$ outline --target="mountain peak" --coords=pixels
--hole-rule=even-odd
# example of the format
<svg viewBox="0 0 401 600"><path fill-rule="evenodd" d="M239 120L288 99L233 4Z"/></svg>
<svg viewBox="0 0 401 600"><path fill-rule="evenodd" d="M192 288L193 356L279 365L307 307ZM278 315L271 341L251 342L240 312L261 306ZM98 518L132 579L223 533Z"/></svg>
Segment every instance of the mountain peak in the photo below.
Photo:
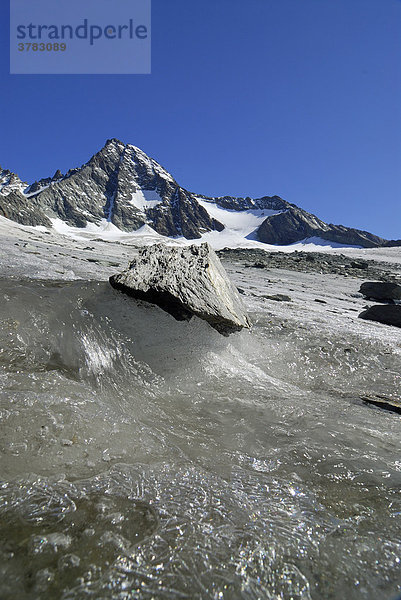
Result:
<svg viewBox="0 0 401 600"><path fill-rule="evenodd" d="M135 231L145 226L151 226L159 235L197 239L209 232L219 232L226 228L228 234L271 244L285 245L311 238L320 238L332 242L370 247L383 245L388 242L369 233L341 226L330 225L276 195L259 198L223 196L214 198L194 194L185 189L154 159L150 157L141 149L131 144L126 144L117 138L107 139L105 145L82 166L69 170L65 176L59 170L51 177L37 181L27 187L14 172L0 168L0 214L25 225L50 227L53 219L60 219L70 226L84 228L90 223L101 226L105 220L125 232Z"/></svg>
<svg viewBox="0 0 401 600"><path fill-rule="evenodd" d="M112 145L120 145L125 146L125 143L120 140L117 138L109 138L111 139L107 139L106 142L105 146Z"/></svg>
<svg viewBox="0 0 401 600"><path fill-rule="evenodd" d="M52 178L52 181L55 181L63 178L63 175L59 169L58 168Z"/></svg>
<svg viewBox="0 0 401 600"><path fill-rule="evenodd" d="M124 151L127 146L125 143L120 140L116 138L110 138L112 139L108 139L103 147L100 151L100 153L116 152L120 155Z"/></svg>
<svg viewBox="0 0 401 600"><path fill-rule="evenodd" d="M13 192L17 191L22 193L26 187L28 183L22 181L17 174L14 173L7 169L2 169L0 166L0 195L7 195Z"/></svg>

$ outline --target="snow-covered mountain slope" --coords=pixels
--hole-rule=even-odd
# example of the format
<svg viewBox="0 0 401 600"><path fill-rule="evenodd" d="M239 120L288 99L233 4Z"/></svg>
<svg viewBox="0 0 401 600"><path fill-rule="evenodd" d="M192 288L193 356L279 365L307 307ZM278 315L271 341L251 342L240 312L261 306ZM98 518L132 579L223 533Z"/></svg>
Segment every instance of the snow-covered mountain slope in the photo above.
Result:
<svg viewBox="0 0 401 600"><path fill-rule="evenodd" d="M162 166L135 146L112 139L83 166L70 170L65 176L58 170L52 178L41 179L28 186L10 171L0 169L0 214L23 225L65 228L78 228L116 234L120 232L132 233L146 226L157 235L190 240L205 239L212 242L215 247L222 247L223 240L229 245L242 246L251 241L268 244L285 245L302 241L308 238L320 239L325 243L371 247L386 245L386 241L369 233L341 226L330 225L277 196L267 196L257 199L226 196L214 198L194 194L181 187Z"/></svg>
<svg viewBox="0 0 401 600"><path fill-rule="evenodd" d="M278 211L266 208L256 208L245 210L244 209L238 210L231 209L220 206L217 201L205 200L197 196L198 203L204 207L210 217L223 224L225 229L234 232L244 238L249 239L257 239L257 231L267 217L278 213Z"/></svg>

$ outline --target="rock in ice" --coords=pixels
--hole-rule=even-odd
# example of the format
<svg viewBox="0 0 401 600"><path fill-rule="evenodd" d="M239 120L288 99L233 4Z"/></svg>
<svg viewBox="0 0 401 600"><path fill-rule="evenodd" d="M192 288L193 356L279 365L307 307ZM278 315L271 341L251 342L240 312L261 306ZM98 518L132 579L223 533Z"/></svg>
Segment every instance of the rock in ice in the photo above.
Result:
<svg viewBox="0 0 401 600"><path fill-rule="evenodd" d="M189 320L195 315L205 320L218 331L225 335L251 326L238 292L230 281L219 259L209 244L205 243L199 246L193 245L185 247L168 247L162 244L157 244L141 249L138 257L131 262L127 270L110 278L111 285L133 297L155 304L179 320Z"/></svg>
<svg viewBox="0 0 401 600"><path fill-rule="evenodd" d="M386 305L374 305L370 307L359 315L360 319L376 321L380 323L397 327L401 327L401 305L394 305L388 304Z"/></svg>
<svg viewBox="0 0 401 600"><path fill-rule="evenodd" d="M401 299L401 285L394 282L366 282L361 285L359 292L363 294L365 297L370 298L377 300L386 302L390 302Z"/></svg>

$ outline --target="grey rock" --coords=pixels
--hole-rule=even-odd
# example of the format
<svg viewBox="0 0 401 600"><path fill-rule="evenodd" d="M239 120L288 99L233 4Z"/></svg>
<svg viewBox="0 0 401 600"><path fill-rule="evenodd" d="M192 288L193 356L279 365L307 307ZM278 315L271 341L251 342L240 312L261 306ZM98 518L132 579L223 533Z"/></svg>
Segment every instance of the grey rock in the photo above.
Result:
<svg viewBox="0 0 401 600"><path fill-rule="evenodd" d="M0 215L23 225L34 226L41 226L50 227L51 223L39 205L33 200L27 199L20 191L16 190L4 195L0 194Z"/></svg>
<svg viewBox="0 0 401 600"><path fill-rule="evenodd" d="M256 199L230 196L218 197L199 196L198 197L211 202L215 203L222 208L230 210L241 211L252 210L256 209L263 210L285 210L294 205L292 205L278 196L266 196Z"/></svg>
<svg viewBox="0 0 401 600"><path fill-rule="evenodd" d="M351 265L351 268L366 270L368 269L369 265L367 262L356 261L352 261L350 267Z"/></svg>
<svg viewBox="0 0 401 600"><path fill-rule="evenodd" d="M366 282L361 285L359 292L367 298L371 298L377 300L386 302L390 302L401 299L401 285L393 282Z"/></svg>
<svg viewBox="0 0 401 600"><path fill-rule="evenodd" d="M218 257L209 245L182 247L168 247L160 243L140 250L138 257L133 260L127 270L110 278L111 285L135 298L155 304L179 320L189 320L194 315L205 320L218 331L225 335L251 326L243 306L238 291L230 281Z"/></svg>
<svg viewBox="0 0 401 600"><path fill-rule="evenodd" d="M276 294L274 295L264 295L263 298L275 301L282 302L290 302L293 300L288 295L280 294Z"/></svg>
<svg viewBox="0 0 401 600"><path fill-rule="evenodd" d="M397 327L401 327L401 305L394 305L386 304L384 305L375 305L370 307L359 315L359 318L366 320L370 320Z"/></svg>

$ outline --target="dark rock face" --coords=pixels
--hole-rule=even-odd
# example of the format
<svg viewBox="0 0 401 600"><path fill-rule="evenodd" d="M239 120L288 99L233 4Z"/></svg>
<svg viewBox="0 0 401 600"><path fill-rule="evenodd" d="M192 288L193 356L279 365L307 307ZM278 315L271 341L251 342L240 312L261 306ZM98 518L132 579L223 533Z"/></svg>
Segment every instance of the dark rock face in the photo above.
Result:
<svg viewBox="0 0 401 600"><path fill-rule="evenodd" d="M401 240L399 239L397 240L385 240L384 244L383 242L383 247L400 247L401 245Z"/></svg>
<svg viewBox="0 0 401 600"><path fill-rule="evenodd" d="M57 170L52 178L47 178L36 181L24 190L25 195L33 196L37 194L42 191L53 183L60 180L64 178L64 177L60 170Z"/></svg>
<svg viewBox="0 0 401 600"><path fill-rule="evenodd" d="M6 196L0 195L0 215L23 225L34 226L41 226L50 227L51 223L39 206L34 202L26 198L20 191L13 191Z"/></svg>
<svg viewBox="0 0 401 600"><path fill-rule="evenodd" d="M221 333L225 335L243 328L250 328L250 323L242 305L238 291L231 283L217 256L208 244L186 247L168 247L162 244L157 244L141 250L138 257L131 262L128 270L110 278L111 285L131 296L157 305L178 320L188 320L195 315L204 320Z"/></svg>
<svg viewBox="0 0 401 600"><path fill-rule="evenodd" d="M347 245L361 246L365 248L373 248L382 246L385 240L368 232L351 228L345 227L341 225L335 225L329 224L329 230L319 234L323 239Z"/></svg>
<svg viewBox="0 0 401 600"><path fill-rule="evenodd" d="M152 227L160 234L173 237L182 236L188 239L193 239L200 238L203 232L214 230L220 231L225 227L217 221L211 218L205 209L187 192L177 186L170 201L166 201L152 209L148 210L148 215L152 222Z"/></svg>
<svg viewBox="0 0 401 600"><path fill-rule="evenodd" d="M361 285L359 292L363 294L366 297L385 302L391 302L395 300L401 300L401 285L391 282L366 282Z"/></svg>
<svg viewBox="0 0 401 600"><path fill-rule="evenodd" d="M241 211L257 209L266 210L284 210L295 205L292 205L278 196L265 196L261 198L255 199L248 197L244 198L228 196L213 198L203 196L204 199L215 202L220 207L225 209L232 210Z"/></svg>
<svg viewBox="0 0 401 600"><path fill-rule="evenodd" d="M306 213L300 209L290 208L278 214L267 217L258 230L258 237L261 242L277 245L285 245L297 242L309 237L312 237L320 226L320 222L316 219L315 224L306 218Z"/></svg>
<svg viewBox="0 0 401 600"><path fill-rule="evenodd" d="M349 245L353 245L365 247L377 247L383 245L385 240L367 232L345 227L338 225L329 225L319 219L315 216L304 211L296 207L292 206L283 212L267 217L258 230L258 237L261 242L276 245L285 245L298 242L310 237L318 237L328 241Z"/></svg>
<svg viewBox="0 0 401 600"><path fill-rule="evenodd" d="M370 320L397 327L401 327L401 305L391 305L375 305L362 312L358 317L365 320Z"/></svg>

